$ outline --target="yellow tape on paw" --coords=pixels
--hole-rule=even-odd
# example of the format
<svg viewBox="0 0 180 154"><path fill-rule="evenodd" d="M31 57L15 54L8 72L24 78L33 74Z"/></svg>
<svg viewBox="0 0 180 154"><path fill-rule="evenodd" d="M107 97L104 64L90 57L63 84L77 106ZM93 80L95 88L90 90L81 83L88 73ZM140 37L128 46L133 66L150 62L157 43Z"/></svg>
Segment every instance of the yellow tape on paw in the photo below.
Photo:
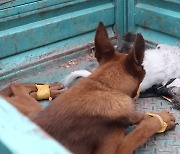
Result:
<svg viewBox="0 0 180 154"><path fill-rule="evenodd" d="M52 100L52 98L50 96L50 90L49 85L36 85L37 89L38 89L37 94L37 98L40 100L47 99Z"/></svg>
<svg viewBox="0 0 180 154"><path fill-rule="evenodd" d="M166 131L167 126L168 126L166 122L164 122L162 118L157 114L148 112L149 113L145 113L148 115L153 117L157 117L158 118L160 122L162 127L157 133L162 133Z"/></svg>

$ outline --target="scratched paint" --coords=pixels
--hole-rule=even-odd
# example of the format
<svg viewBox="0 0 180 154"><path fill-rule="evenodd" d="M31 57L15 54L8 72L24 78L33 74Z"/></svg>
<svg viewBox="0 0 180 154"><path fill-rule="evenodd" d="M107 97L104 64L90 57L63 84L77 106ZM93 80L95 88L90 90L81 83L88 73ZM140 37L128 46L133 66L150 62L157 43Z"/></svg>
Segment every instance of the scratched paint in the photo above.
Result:
<svg viewBox="0 0 180 154"><path fill-rule="evenodd" d="M29 5L36 3L36 2L40 3L43 1L41 0L1 0L0 3L0 9L11 8L11 7L22 6L26 4L30 4ZM59 2L55 0L53 0L52 5L55 5L59 3L63 3L68 2L73 0L60 0ZM47 0L42 0L47 3L49 1Z"/></svg>
<svg viewBox="0 0 180 154"><path fill-rule="evenodd" d="M15 7L12 7L0 10L0 23L1 21L0 29L7 29L14 26L18 26L29 23L41 20L45 20L45 19L57 16L64 14L81 10L87 8L99 5L106 4L112 2L109 0L107 0L95 2L95 0L87 1L89 0L80 0L70 1L66 3L62 3L61 1L56 0L54 1L46 0L44 1L38 1L34 3L27 4L18 6L14 8ZM13 21L13 25L12 22L9 26L10 21ZM2 20L1 18L2 16Z"/></svg>
<svg viewBox="0 0 180 154"><path fill-rule="evenodd" d="M128 24L128 31L130 31L136 33L142 33L146 40L157 43L164 43L172 45L176 45L180 46L180 28L179 30L180 24L180 1L178 0L153 0L149 1L145 0L130 0L128 4L128 18L127 16Z"/></svg>
<svg viewBox="0 0 180 154"><path fill-rule="evenodd" d="M23 18L22 19L19 13L18 16L13 19L5 21L3 17L4 22L0 20L0 48L1 52L0 57L1 58L22 52L39 47L75 36L89 32L95 30L99 21L103 21L106 26L114 25L114 4L108 0L103 1L103 3L93 1L81 0L77 0L70 3L73 3L68 5L63 4L60 8L47 11L48 10L41 10L41 13L44 12L42 16L39 11L34 12L34 16L28 16L28 15ZM17 8L12 8L15 10ZM6 44L6 46L3 45Z"/></svg>
<svg viewBox="0 0 180 154"><path fill-rule="evenodd" d="M8 82L11 82L19 78L25 77L35 73L41 72L42 70L50 68L54 66L58 66L64 62L73 58L73 57L77 57L82 55L86 53L88 53L89 50L93 45L94 38L95 32L91 32L91 33L86 34L73 38L69 39L59 42L40 48L32 50L33 51L26 52L19 54L0 60L0 65L2 68L2 70L0 70L0 85L5 84ZM114 33L111 27L107 28L110 37L114 37Z"/></svg>
<svg viewBox="0 0 180 154"><path fill-rule="evenodd" d="M154 6L152 6L144 4L137 4L135 10L136 14L135 19L135 24L144 27L151 29L168 34L180 38L180 28L179 30L180 24L180 12L177 12ZM140 17L142 18L139 18Z"/></svg>

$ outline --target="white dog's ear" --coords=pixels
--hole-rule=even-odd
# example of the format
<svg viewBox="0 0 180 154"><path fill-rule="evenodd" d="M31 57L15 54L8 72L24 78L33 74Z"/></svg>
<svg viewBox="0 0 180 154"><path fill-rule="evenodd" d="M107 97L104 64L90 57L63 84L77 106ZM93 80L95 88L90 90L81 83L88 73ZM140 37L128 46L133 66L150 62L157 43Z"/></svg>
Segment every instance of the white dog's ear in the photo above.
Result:
<svg viewBox="0 0 180 154"><path fill-rule="evenodd" d="M114 54L115 52L115 50L113 46L109 40L107 32L105 27L102 22L100 22L96 31L95 40L95 50L96 48L95 56L97 59L99 63L102 60L110 59Z"/></svg>

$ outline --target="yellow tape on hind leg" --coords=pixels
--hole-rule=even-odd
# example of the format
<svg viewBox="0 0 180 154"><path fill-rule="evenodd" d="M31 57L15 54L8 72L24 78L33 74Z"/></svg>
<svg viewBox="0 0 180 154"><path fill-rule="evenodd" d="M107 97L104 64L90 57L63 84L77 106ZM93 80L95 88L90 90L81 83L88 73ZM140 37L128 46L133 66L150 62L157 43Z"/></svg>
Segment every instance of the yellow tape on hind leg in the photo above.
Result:
<svg viewBox="0 0 180 154"><path fill-rule="evenodd" d="M50 90L49 85L36 85L37 89L38 89L37 94L37 98L40 100L48 99L51 100L53 99L50 97Z"/></svg>

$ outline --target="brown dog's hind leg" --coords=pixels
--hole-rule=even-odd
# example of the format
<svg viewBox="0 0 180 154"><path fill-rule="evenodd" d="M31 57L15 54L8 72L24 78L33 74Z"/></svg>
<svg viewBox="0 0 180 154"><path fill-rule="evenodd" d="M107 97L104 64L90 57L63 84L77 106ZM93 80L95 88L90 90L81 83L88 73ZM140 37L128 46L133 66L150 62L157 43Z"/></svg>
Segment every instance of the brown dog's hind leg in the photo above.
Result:
<svg viewBox="0 0 180 154"><path fill-rule="evenodd" d="M10 103L14 106L22 113L26 115L27 115L34 112L38 112L43 109L42 108L40 104L33 98L28 94L35 91L37 91L35 84L20 84L12 83L10 86L10 90L11 90L12 94L11 96L3 95L2 96Z"/></svg>
<svg viewBox="0 0 180 154"><path fill-rule="evenodd" d="M11 88L9 87L6 88L1 91L0 90L0 95L4 96L5 97L11 97L13 93L12 92Z"/></svg>
<svg viewBox="0 0 180 154"><path fill-rule="evenodd" d="M122 154L130 154L134 152L139 146L143 144L153 135L158 132L161 128L161 124L158 118L156 117L151 117L149 118L144 120L129 134L125 137L121 145L119 146L118 151L117 153ZM174 128L175 126L175 117L171 114L169 112L163 111L158 115L160 115L164 122L166 122L168 126L166 130L169 130Z"/></svg>
<svg viewBox="0 0 180 154"><path fill-rule="evenodd" d="M35 85L36 84L23 84L15 83L11 83L9 87L6 88L1 91L0 90L0 95L6 97L11 97L17 95L22 95L24 92L28 94L31 93L35 93L33 92L37 91L37 89ZM22 87L21 90L18 88L20 88L19 86L23 87L21 86L23 86L27 89L26 90L25 92L24 89L22 91Z"/></svg>

